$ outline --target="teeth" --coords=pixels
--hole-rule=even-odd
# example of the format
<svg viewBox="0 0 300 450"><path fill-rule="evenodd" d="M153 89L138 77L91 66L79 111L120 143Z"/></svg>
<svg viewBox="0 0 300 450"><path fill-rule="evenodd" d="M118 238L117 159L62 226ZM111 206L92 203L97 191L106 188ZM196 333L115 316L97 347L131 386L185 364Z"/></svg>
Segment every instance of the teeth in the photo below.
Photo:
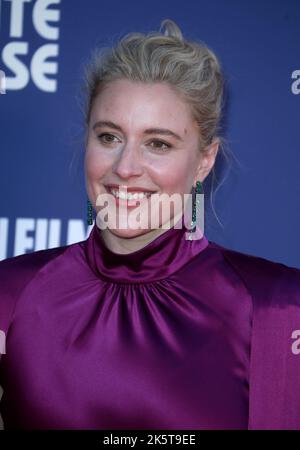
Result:
<svg viewBox="0 0 300 450"><path fill-rule="evenodd" d="M142 199L145 197L149 197L151 194L151 192L139 192L131 193L133 192L127 193L126 193L123 191L116 190L114 189L110 189L110 191L115 197L123 199L130 200Z"/></svg>

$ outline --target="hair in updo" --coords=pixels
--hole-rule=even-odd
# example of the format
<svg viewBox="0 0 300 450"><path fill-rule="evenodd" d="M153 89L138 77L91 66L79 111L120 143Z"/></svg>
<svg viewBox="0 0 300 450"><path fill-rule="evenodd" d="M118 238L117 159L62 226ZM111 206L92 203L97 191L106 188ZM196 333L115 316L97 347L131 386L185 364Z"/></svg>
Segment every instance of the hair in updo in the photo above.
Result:
<svg viewBox="0 0 300 450"><path fill-rule="evenodd" d="M220 135L221 127L221 114L223 106L224 80L219 60L213 51L202 42L188 41L184 39L181 31L177 24L171 19L166 19L161 22L160 31L145 34L137 32L127 34L111 47L101 47L93 50L91 59L84 67L84 84L83 88L84 100L83 108L85 125L87 129L94 100L104 87L113 80L124 79L135 82L151 83L156 82L164 82L174 89L189 106L193 117L199 128L199 151L205 152L209 145L217 138L219 145L218 156L221 150L227 160L231 153L226 154L225 147L225 139ZM212 168L213 178L215 178L214 168ZM213 190L211 187L211 200Z"/></svg>

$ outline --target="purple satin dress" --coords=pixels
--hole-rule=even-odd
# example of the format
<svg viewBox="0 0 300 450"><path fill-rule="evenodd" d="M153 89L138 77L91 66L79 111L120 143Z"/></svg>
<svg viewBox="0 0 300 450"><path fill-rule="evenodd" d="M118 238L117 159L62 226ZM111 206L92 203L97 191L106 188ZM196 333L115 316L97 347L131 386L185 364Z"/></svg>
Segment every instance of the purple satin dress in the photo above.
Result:
<svg viewBox="0 0 300 450"><path fill-rule="evenodd" d="M186 230L173 228L167 230L143 248L130 254L117 254L109 250L102 239L100 231L95 224L88 239L79 243L18 256L0 262L0 328L6 332L6 351L0 361L0 382L4 390L0 409L6 429L247 429L249 409L249 371L252 306L251 297L242 279L223 255L223 248L205 238L190 241L185 239Z"/></svg>

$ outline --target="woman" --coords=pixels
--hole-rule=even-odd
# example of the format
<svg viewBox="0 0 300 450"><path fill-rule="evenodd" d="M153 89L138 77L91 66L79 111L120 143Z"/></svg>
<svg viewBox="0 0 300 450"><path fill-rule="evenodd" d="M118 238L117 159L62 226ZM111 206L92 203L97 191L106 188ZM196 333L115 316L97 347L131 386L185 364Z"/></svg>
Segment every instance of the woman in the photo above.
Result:
<svg viewBox="0 0 300 450"><path fill-rule="evenodd" d="M165 20L166 33L132 34L124 37L115 48L95 55L87 71L86 139L85 170L88 196L98 216L89 238L79 243L10 258L0 263L0 328L6 335L6 351L1 360L0 381L4 391L1 408L5 428L132 429L215 429L300 428L299 360L297 342L300 325L300 270L264 259L227 249L208 240L203 234L194 239L193 230L187 224L188 210L173 205L169 215L164 216L168 198L174 194L183 198L203 182L213 168L221 141L218 132L222 104L223 80L219 62L213 52L204 45L185 41L174 21ZM139 206L141 227L129 227L129 213L133 214ZM151 221L158 217L158 228Z"/></svg>

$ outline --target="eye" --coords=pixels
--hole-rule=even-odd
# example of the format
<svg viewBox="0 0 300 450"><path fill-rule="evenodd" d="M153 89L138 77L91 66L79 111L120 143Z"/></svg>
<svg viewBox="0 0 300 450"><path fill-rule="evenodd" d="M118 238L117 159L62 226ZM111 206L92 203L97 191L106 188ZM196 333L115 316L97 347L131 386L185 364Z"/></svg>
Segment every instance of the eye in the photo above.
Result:
<svg viewBox="0 0 300 450"><path fill-rule="evenodd" d="M152 147L158 150L165 150L172 147L171 145L165 142L158 140L154 140L150 142L152 143L161 144L166 147L162 147L161 145L158 146L154 145L156 146Z"/></svg>
<svg viewBox="0 0 300 450"><path fill-rule="evenodd" d="M98 139L105 144L111 144L115 142L113 139L117 137L109 133L103 133L98 136ZM154 143L155 145L151 148L154 148L156 150L167 150L167 149L172 147L171 145L163 141L157 140L153 140L152 139L151 144Z"/></svg>
<svg viewBox="0 0 300 450"><path fill-rule="evenodd" d="M107 144L114 143L113 138L115 138L115 136L111 134L107 133L103 133L98 136L99 140L100 140L105 144ZM107 139L109 140L103 139L101 138L105 138L103 137L107 136L113 139Z"/></svg>

